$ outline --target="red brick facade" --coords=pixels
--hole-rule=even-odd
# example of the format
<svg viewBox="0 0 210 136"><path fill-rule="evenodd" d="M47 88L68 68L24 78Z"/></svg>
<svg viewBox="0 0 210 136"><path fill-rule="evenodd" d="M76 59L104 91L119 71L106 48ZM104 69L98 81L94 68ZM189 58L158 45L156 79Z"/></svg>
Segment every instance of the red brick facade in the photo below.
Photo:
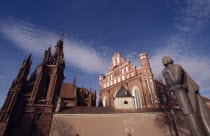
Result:
<svg viewBox="0 0 210 136"><path fill-rule="evenodd" d="M149 61L146 53L141 53L139 56L141 67L137 69L136 66L130 64L130 61L128 61L121 57L119 53L115 53L113 57L112 58L112 62L106 75L101 75L99 76L100 96L100 103L104 105L102 106L114 107L115 93L119 90L121 86L124 86L135 98L135 103L134 101L135 108L154 108L158 106L159 104L159 100L157 91L157 87L160 88L160 85L156 87L156 82L158 82L153 79L153 76ZM162 87L165 87L165 85L161 84ZM138 99L136 98L139 97Z"/></svg>
<svg viewBox="0 0 210 136"><path fill-rule="evenodd" d="M163 106L167 106L171 107L178 108L178 103L177 105L176 99L173 93L169 91L169 87L162 83L162 80L154 80L152 70L146 53L140 53L139 58L141 66L140 68L136 68L136 66L130 64L130 61L126 60L125 59L121 57L119 53L115 53L113 57L112 58L112 62L107 73L104 76L103 74L99 76L99 85L100 89L99 104L102 106L107 107L111 107L119 109L119 100L117 106L116 101L117 99L116 94L120 89L122 86L133 96L134 100L134 109L151 108L162 108ZM208 107L210 107L210 100L204 97L203 97ZM125 99L121 97L121 101L125 101ZM139 98L137 97L139 94ZM130 108L132 109L131 105Z"/></svg>

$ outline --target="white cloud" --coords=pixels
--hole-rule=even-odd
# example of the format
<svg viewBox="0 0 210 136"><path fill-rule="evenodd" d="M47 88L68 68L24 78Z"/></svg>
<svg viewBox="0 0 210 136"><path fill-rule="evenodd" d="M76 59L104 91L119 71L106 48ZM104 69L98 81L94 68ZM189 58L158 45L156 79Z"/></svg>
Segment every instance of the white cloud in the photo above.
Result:
<svg viewBox="0 0 210 136"><path fill-rule="evenodd" d="M210 84L210 62L208 58L210 57L210 56L203 56L202 53L196 52L186 45L185 40L185 39L178 36L175 36L165 42L165 45L160 48L153 51L153 54L150 55L150 62L154 75L158 77L160 75L162 75L162 71L164 67L162 64L162 57L167 56L169 56L174 60L175 64L179 64L190 74L194 81L196 81L199 86L201 91L209 91L210 89L209 82Z"/></svg>
<svg viewBox="0 0 210 136"><path fill-rule="evenodd" d="M44 29L40 27L24 21L23 20L15 19L13 19L15 18L0 22L0 34L10 41L25 52L29 52L33 51L33 55L34 54L38 56L42 56L45 50L50 46L54 46L57 42L59 38L59 35L52 32ZM106 47L104 47L94 46L98 48L94 48L87 44L77 40L75 40L69 37L65 36L64 39L64 49L66 64L70 66L70 65L78 68L83 71L91 73L100 73L105 72L105 71L108 67L108 61L107 57L109 53L113 51L112 50Z"/></svg>
<svg viewBox="0 0 210 136"><path fill-rule="evenodd" d="M175 64L180 64L190 75L196 83L200 86L200 90L202 94L203 94L207 97L209 97L210 95L209 91L210 89L209 82L210 84L210 60L209 62L210 55L203 55L202 50L201 52L192 50L190 46L185 42L186 38L182 36L178 35L175 35L165 41L163 46L159 48L153 48L152 53L148 55L153 74L155 79L162 79L164 80L162 76L162 71L164 67L162 63L162 58L165 56L169 56L174 60ZM131 53L127 55L126 54L126 58L132 62L130 63L138 66L139 64L138 53Z"/></svg>
<svg viewBox="0 0 210 136"><path fill-rule="evenodd" d="M198 32L202 29L207 25L208 25L210 17L210 0L185 0L183 1L181 0L180 3L179 2L175 2L178 4L183 3L185 3L180 7L178 7L178 12L179 16L177 16L178 23L176 25L177 29L183 32Z"/></svg>
<svg viewBox="0 0 210 136"><path fill-rule="evenodd" d="M161 48L154 51L151 57L151 65L153 69L153 71L155 75L160 74L163 68L162 63L162 57L165 56L170 56L174 59L175 63L181 64L183 67L192 77L198 84L200 87L201 92L206 96L208 97L210 93L208 92L210 89L209 83L210 81L210 62L208 59L210 56L209 54L205 54L201 52L193 50L191 50L189 43L185 43L191 38L192 34L197 34L207 27L209 25L210 15L210 0L190 0L178 1L176 0L175 4L176 3L178 7L178 14L176 18L177 22L175 26L179 32L180 33L176 33L169 38ZM184 38L187 37L189 38Z"/></svg>

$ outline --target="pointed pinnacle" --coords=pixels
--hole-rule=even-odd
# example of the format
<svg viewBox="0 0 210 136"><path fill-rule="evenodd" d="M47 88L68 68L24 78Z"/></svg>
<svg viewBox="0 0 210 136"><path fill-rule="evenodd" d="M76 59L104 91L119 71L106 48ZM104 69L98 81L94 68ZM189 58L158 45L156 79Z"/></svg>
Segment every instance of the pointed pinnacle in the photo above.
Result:
<svg viewBox="0 0 210 136"><path fill-rule="evenodd" d="M31 77L35 77L37 72L37 68L31 73Z"/></svg>
<svg viewBox="0 0 210 136"><path fill-rule="evenodd" d="M26 63L25 62L25 59L24 59L22 64Z"/></svg>
<svg viewBox="0 0 210 136"><path fill-rule="evenodd" d="M51 45L48 49L48 51L51 51Z"/></svg>
<svg viewBox="0 0 210 136"><path fill-rule="evenodd" d="M37 68L35 68L34 73L37 73Z"/></svg>
<svg viewBox="0 0 210 136"><path fill-rule="evenodd" d="M63 41L64 33L62 33L61 37L60 35L60 40Z"/></svg>
<svg viewBox="0 0 210 136"><path fill-rule="evenodd" d="M30 63L31 61L31 53L26 60L26 63Z"/></svg>
<svg viewBox="0 0 210 136"><path fill-rule="evenodd" d="M27 59L30 60L31 58L31 52Z"/></svg>

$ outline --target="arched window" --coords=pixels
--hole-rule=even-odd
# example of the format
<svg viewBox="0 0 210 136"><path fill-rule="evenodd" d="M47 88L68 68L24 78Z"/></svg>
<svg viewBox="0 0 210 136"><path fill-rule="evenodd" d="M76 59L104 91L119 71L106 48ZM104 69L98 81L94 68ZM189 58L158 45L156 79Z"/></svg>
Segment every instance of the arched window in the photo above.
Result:
<svg viewBox="0 0 210 136"><path fill-rule="evenodd" d="M135 108L142 108L141 98L140 95L139 90L137 86L134 86L132 90L132 94L135 98L134 99L134 104Z"/></svg>
<svg viewBox="0 0 210 136"><path fill-rule="evenodd" d="M106 107L108 106L107 97L105 95L103 98L103 106Z"/></svg>
<svg viewBox="0 0 210 136"><path fill-rule="evenodd" d="M124 101L124 104L128 104L128 101Z"/></svg>

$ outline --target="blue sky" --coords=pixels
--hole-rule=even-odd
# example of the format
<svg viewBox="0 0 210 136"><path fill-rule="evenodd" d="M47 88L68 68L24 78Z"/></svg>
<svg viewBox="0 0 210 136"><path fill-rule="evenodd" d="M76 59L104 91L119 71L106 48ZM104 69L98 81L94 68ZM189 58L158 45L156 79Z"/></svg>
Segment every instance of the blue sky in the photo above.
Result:
<svg viewBox="0 0 210 136"><path fill-rule="evenodd" d="M71 83L74 76L77 76L77 85L98 90L98 75L107 71L111 62L111 58L115 52L119 52L121 56L129 60L138 67L140 66L138 58L139 53L144 52L148 53L153 72L155 77L160 78L163 67L161 60L162 57L168 55L172 57L176 63L181 64L184 68L200 86L201 94L210 98L210 60L210 0L116 0L65 0L61 1L51 0L38 0L34 1L22 0L17 1L7 0L2 0L0 6L0 66L0 106L2 105L12 81L16 76L21 63L32 51L33 58L33 65L31 71L41 62L44 52L49 46L54 47L61 33L65 32L64 43L64 49L66 62L65 77L65 82Z"/></svg>

